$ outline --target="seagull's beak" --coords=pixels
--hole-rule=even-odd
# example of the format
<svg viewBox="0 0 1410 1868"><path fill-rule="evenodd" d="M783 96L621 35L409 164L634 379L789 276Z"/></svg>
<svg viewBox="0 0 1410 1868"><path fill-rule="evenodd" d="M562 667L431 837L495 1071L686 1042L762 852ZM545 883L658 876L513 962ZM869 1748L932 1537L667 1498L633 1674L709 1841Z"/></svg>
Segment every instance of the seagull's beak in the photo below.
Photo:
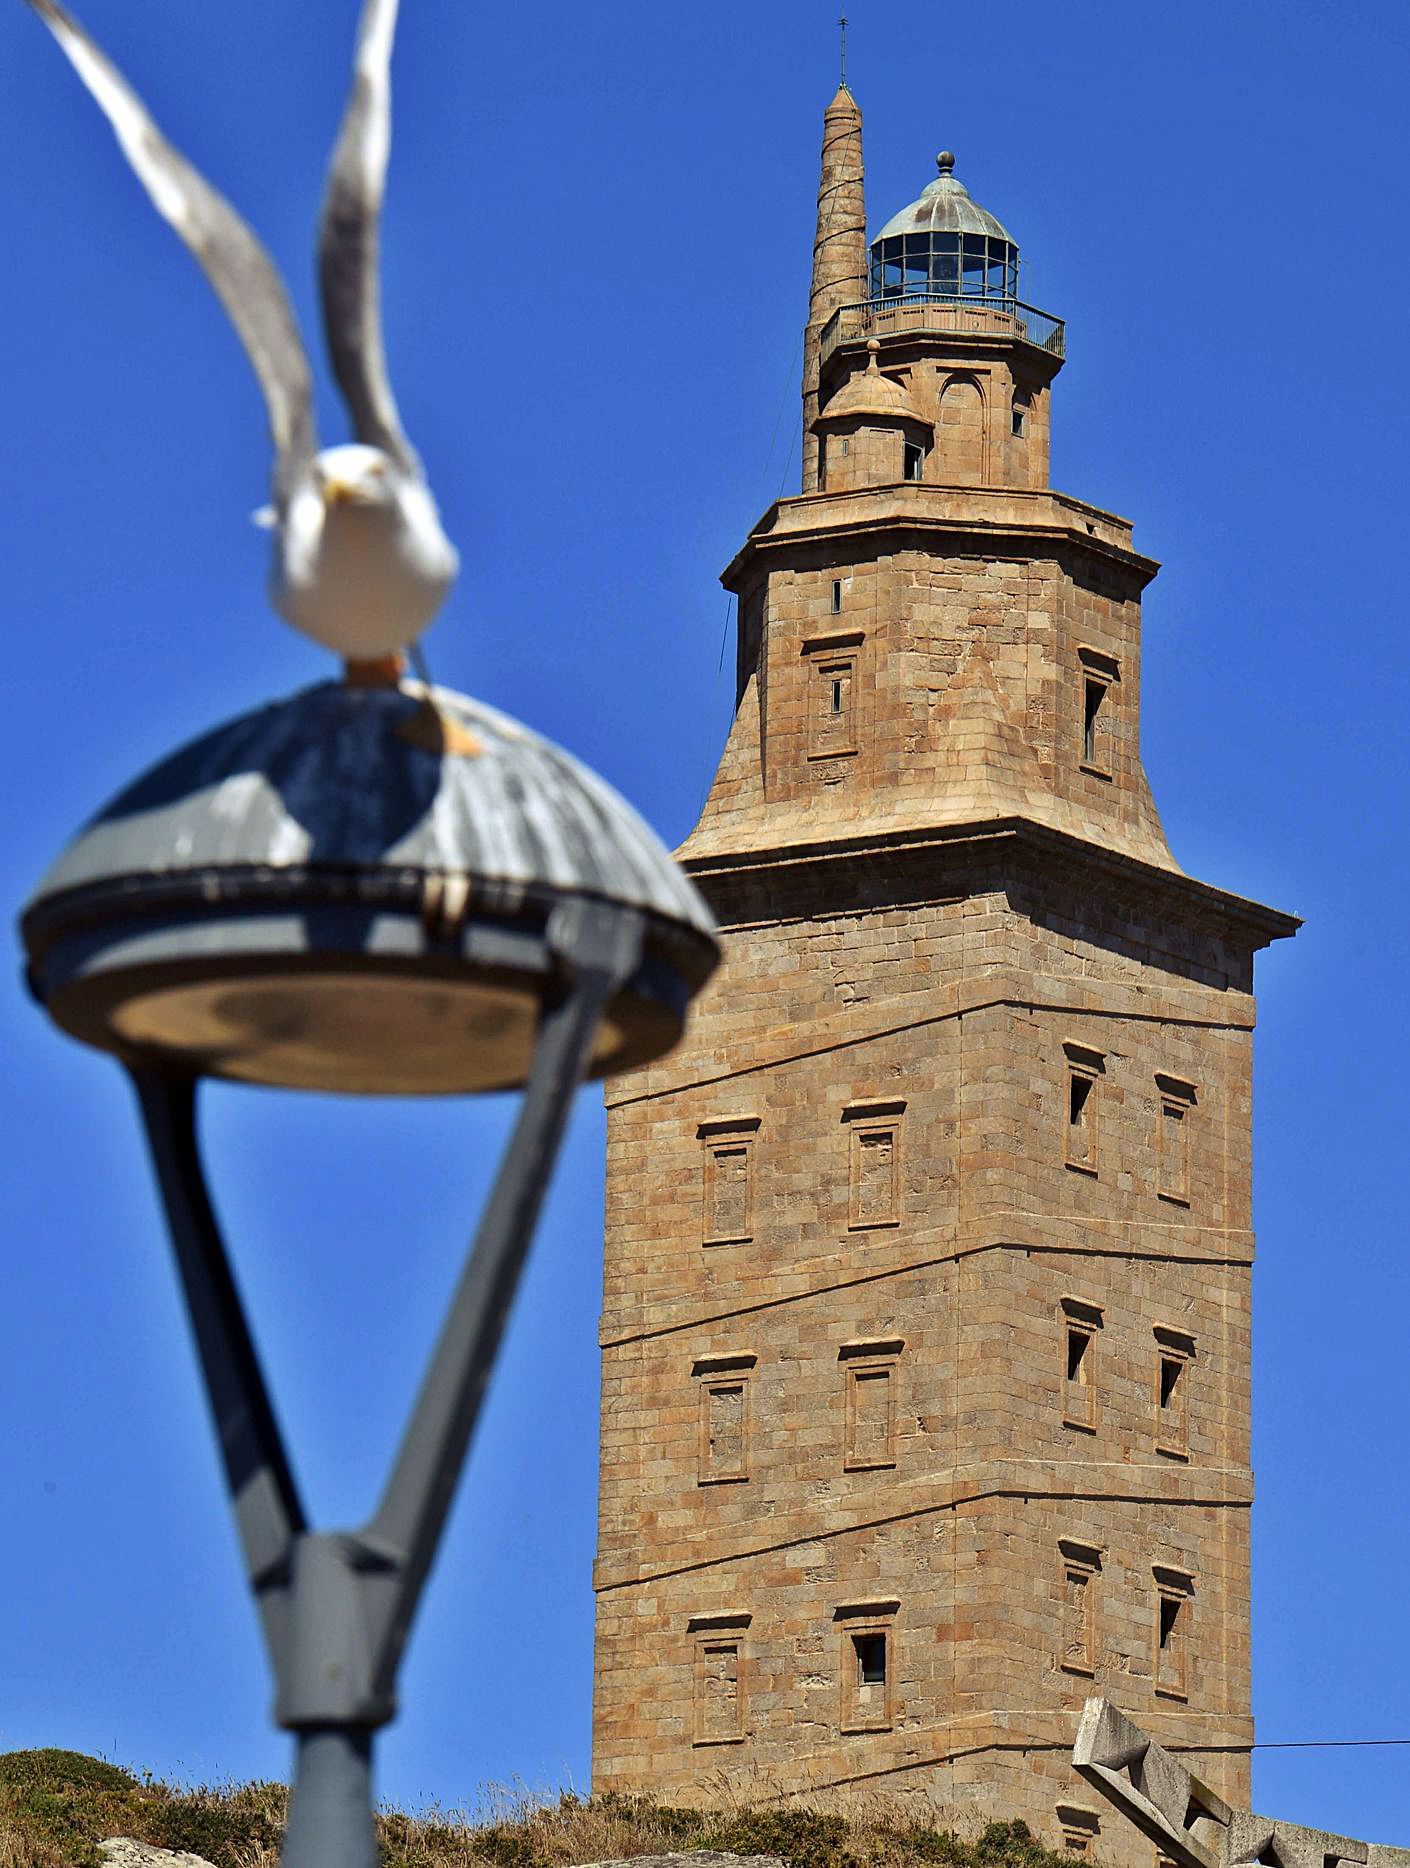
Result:
<svg viewBox="0 0 1410 1868"><path fill-rule="evenodd" d="M329 507L353 503L361 503L363 498L358 488L344 481L330 479L323 484L323 496L325 504Z"/></svg>

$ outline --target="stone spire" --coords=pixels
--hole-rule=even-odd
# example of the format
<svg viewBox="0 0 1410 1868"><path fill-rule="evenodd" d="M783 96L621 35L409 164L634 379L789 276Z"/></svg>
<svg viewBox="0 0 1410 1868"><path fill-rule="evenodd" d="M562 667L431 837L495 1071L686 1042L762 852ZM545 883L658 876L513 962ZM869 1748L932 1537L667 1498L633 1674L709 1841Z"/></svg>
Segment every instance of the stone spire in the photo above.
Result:
<svg viewBox="0 0 1410 1868"><path fill-rule="evenodd" d="M819 409L819 335L830 317L841 306L866 297L867 254L861 112L844 82L825 110L818 208L808 322L804 340L803 403L803 493L817 491L818 441L812 426Z"/></svg>

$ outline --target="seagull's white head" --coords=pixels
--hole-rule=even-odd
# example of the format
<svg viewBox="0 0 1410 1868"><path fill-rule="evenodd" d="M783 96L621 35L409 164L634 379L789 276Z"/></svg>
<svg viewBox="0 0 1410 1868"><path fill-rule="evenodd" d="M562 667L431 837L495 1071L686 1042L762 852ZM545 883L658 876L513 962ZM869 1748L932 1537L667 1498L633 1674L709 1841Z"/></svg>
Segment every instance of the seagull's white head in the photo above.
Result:
<svg viewBox="0 0 1410 1868"><path fill-rule="evenodd" d="M355 443L326 448L318 454L314 467L315 485L326 509L345 506L355 508L386 508L395 506L404 476L388 455L376 447Z"/></svg>

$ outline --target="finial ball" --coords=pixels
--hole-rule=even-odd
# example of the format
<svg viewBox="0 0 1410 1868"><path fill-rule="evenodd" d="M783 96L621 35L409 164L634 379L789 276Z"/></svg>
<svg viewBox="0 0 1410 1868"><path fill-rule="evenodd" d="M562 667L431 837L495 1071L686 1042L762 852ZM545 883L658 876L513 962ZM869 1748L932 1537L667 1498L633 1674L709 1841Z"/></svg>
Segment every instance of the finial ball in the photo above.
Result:
<svg viewBox="0 0 1410 1868"><path fill-rule="evenodd" d="M874 356L879 353L880 348L880 344L878 339L874 337L867 341L867 349L869 354Z"/></svg>
<svg viewBox="0 0 1410 1868"><path fill-rule="evenodd" d="M954 155L950 150L940 151L936 159L938 169L942 175L948 175L952 173L955 161Z"/></svg>

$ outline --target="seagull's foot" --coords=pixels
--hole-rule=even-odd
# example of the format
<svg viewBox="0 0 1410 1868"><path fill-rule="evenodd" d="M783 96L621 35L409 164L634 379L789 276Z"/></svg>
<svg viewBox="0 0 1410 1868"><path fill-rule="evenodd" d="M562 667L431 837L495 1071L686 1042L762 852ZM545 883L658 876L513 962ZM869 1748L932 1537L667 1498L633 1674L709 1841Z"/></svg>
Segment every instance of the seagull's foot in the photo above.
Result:
<svg viewBox="0 0 1410 1868"><path fill-rule="evenodd" d="M407 670L407 658L399 653L369 660L344 659L344 680L347 685L355 687L398 687Z"/></svg>

